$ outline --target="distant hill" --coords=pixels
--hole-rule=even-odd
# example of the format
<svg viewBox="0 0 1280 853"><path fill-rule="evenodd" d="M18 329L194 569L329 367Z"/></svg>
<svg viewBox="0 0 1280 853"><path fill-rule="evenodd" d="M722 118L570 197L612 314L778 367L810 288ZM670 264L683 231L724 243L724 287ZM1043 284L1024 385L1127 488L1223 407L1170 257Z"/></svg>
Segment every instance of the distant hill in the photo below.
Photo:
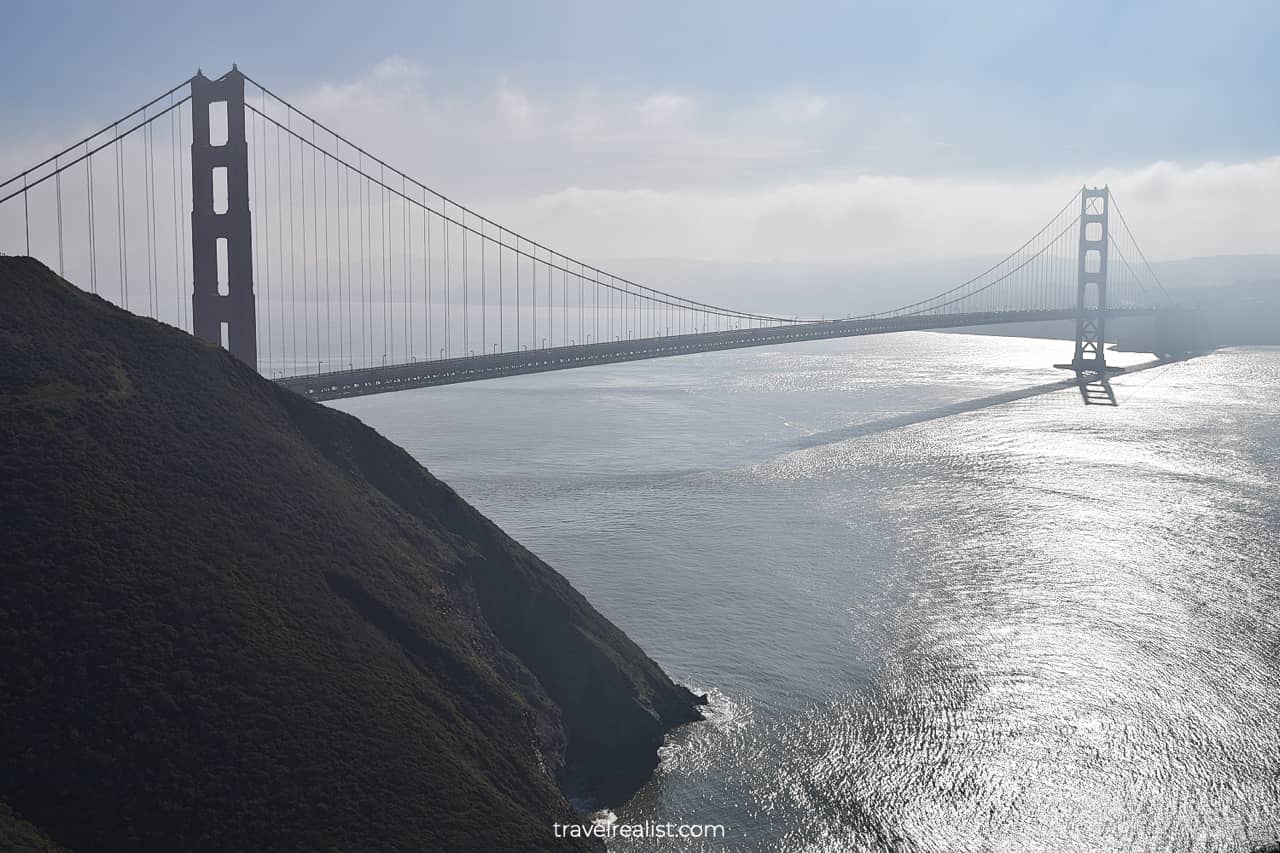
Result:
<svg viewBox="0 0 1280 853"><path fill-rule="evenodd" d="M1253 255L1229 255L1198 257L1172 261L1154 262L1152 266L1166 288L1184 290L1233 286L1239 283L1260 280L1280 280L1280 254L1257 254Z"/></svg>
<svg viewBox="0 0 1280 853"><path fill-rule="evenodd" d="M409 851L597 849L552 837L551 822L578 820L565 795L616 803L644 783L667 728L698 718L696 697L677 685L553 570L515 542L399 449L350 416L310 403L267 382L220 350L153 321L137 318L69 285L32 259L0 257L0 657L0 845L7 849L94 851L279 850Z"/></svg>

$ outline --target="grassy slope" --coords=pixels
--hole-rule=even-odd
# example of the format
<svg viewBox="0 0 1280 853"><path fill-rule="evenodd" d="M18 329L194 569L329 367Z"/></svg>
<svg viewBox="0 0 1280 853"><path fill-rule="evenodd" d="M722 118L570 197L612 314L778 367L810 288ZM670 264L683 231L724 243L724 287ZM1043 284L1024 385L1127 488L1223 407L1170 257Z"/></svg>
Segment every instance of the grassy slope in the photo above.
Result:
<svg viewBox="0 0 1280 853"><path fill-rule="evenodd" d="M352 418L307 402L271 385L217 349L161 325L126 314L62 282L33 260L0 257L0 612L0 795L19 815L71 849L539 850L573 848L550 838L549 822L574 818L553 777L560 776L588 794L623 795L644 776L663 729L695 717L690 698L551 569L517 545L401 451Z"/></svg>

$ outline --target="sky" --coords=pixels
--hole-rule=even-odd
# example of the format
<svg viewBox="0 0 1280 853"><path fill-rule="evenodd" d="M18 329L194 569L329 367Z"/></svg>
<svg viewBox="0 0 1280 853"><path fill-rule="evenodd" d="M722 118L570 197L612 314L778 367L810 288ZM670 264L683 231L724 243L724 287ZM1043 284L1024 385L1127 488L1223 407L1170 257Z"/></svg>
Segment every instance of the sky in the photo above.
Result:
<svg viewBox="0 0 1280 853"><path fill-rule="evenodd" d="M1084 184L1108 183L1152 260L1219 254L1280 252L1280 50L1280 3L1272 2L774 2L486 2L224 2L219 4L69 3L7 0L0 70L6 85L0 99L0 165L6 177L195 73L220 74L232 64L431 186L564 251L596 260L678 258L721 263L782 262L908 263L993 255L1014 249Z"/></svg>

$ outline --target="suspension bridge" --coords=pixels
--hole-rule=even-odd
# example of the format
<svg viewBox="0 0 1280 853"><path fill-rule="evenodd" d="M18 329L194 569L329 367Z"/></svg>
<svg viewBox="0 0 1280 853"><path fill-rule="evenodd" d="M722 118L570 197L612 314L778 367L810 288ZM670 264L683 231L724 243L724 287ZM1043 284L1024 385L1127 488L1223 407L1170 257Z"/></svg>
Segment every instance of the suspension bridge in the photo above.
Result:
<svg viewBox="0 0 1280 853"><path fill-rule="evenodd" d="M1157 316L1175 309L1106 187L1081 189L1023 244L999 262L937 295L889 310L831 320L735 310L637 283L515 232L400 171L235 68L215 80L198 74L0 185L0 251L39 257L69 280L123 307L217 343L264 375L310 398L321 400L608 363L859 335L1074 319L1077 339L1068 367L1082 374L1105 375L1106 320L1126 316Z"/></svg>

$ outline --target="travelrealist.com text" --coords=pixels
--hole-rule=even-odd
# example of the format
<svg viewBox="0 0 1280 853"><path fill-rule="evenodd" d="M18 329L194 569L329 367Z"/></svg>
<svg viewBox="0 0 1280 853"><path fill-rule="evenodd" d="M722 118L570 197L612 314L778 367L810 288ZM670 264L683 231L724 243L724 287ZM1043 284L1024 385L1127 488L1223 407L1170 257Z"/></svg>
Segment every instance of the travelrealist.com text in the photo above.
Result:
<svg viewBox="0 0 1280 853"><path fill-rule="evenodd" d="M717 824L691 824L645 821L638 823L602 822L587 824L572 824L553 823L553 833L556 838L590 838L659 839L663 838L680 839L725 838L725 826Z"/></svg>

